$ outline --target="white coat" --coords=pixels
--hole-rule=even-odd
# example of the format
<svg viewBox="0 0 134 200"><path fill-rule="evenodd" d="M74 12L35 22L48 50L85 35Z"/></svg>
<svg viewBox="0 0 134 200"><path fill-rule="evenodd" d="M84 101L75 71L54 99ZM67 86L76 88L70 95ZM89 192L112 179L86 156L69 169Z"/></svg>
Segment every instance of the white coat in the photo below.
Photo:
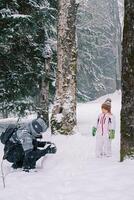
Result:
<svg viewBox="0 0 134 200"><path fill-rule="evenodd" d="M115 130L115 119L113 115L109 113L105 114L103 113L99 115L97 122L97 127L96 125L97 130L96 137L96 156L99 157L103 156L104 155L108 157L111 156L112 152L111 151L111 139L109 139L109 130Z"/></svg>

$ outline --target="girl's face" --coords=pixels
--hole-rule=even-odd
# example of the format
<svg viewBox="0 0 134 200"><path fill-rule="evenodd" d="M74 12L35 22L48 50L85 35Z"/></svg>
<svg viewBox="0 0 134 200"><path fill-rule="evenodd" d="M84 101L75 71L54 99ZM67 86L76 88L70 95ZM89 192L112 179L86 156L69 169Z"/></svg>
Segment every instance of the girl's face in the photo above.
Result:
<svg viewBox="0 0 134 200"><path fill-rule="evenodd" d="M106 114L107 113L109 112L105 109L103 107L102 109L102 113Z"/></svg>

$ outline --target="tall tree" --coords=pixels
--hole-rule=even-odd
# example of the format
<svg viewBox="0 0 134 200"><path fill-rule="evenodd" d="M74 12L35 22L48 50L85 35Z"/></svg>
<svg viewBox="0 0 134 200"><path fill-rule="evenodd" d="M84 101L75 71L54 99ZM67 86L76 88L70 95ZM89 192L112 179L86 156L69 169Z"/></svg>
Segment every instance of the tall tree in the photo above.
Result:
<svg viewBox="0 0 134 200"><path fill-rule="evenodd" d="M121 121L121 161L122 161L127 157L134 157L134 1L132 0L125 0L125 12L124 25L123 42L122 63L122 102Z"/></svg>
<svg viewBox="0 0 134 200"><path fill-rule="evenodd" d="M49 43L51 47L56 39L56 30L55 26L57 11L56 5L56 1L51 2L51 0L0 0L0 111L3 110L3 116L7 116L5 110L12 111L24 112L27 108L28 109L32 107L35 109L35 97L39 96L41 85L42 79L46 78L46 59L44 60L43 52L45 47L44 43Z"/></svg>
<svg viewBox="0 0 134 200"><path fill-rule="evenodd" d="M49 127L49 89L50 73L50 62L52 54L52 52L49 44L46 43L44 47L44 53L43 51L44 61L44 72L42 76L40 87L39 104L39 115L42 115L43 118L46 122Z"/></svg>
<svg viewBox="0 0 134 200"><path fill-rule="evenodd" d="M97 98L106 94L114 92L117 89L121 87L120 83L121 83L121 69L120 65L121 55L121 39L119 13L118 4L117 0L77 0L81 3L78 10L77 21L77 26L78 48L78 71L77 75L78 79L77 86L77 96L79 101L88 101L93 100Z"/></svg>
<svg viewBox="0 0 134 200"><path fill-rule="evenodd" d="M58 57L58 62L56 78L56 94L54 106L52 113L51 123L52 133L57 134L55 133L68 134L66 135L71 134L73 129L76 124L76 80L77 62L76 41L76 37L75 39L76 33L76 19L77 7L76 0L59 0L59 8L58 29L58 53L57 51Z"/></svg>

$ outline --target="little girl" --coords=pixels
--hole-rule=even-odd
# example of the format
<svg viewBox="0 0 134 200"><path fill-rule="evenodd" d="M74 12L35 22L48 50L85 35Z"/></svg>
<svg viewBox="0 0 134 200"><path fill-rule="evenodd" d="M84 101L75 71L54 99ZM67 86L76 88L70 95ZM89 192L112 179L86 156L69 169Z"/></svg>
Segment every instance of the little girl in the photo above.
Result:
<svg viewBox="0 0 134 200"><path fill-rule="evenodd" d="M98 157L107 156L105 157L110 157L112 155L111 148L111 142L113 138L114 140L115 134L115 119L113 115L111 113L111 99L108 98L102 105L101 107L102 111L98 118L96 127L93 127L92 134L94 137L96 134L96 156Z"/></svg>

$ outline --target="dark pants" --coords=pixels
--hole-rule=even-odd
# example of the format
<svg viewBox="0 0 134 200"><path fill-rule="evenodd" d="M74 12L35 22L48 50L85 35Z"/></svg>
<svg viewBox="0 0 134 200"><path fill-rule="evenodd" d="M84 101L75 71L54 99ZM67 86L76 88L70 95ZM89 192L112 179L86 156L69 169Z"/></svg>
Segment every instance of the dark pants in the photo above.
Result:
<svg viewBox="0 0 134 200"><path fill-rule="evenodd" d="M36 144L33 150L29 151L28 151L25 153L23 149L21 144L16 144L10 141L5 145L4 150L4 159L5 159L9 162L14 164L12 166L15 168L23 167L24 165L24 168L35 168L36 162L38 160L43 156L45 156L47 152L45 149L43 150L38 149L37 147L44 147L46 144L46 142L44 142L36 141Z"/></svg>
<svg viewBox="0 0 134 200"><path fill-rule="evenodd" d="M4 156L3 158L7 160L12 163L13 163L14 168L22 167L24 158L24 152L21 144L16 143L18 144L16 144L10 141L8 141L4 148Z"/></svg>
<svg viewBox="0 0 134 200"><path fill-rule="evenodd" d="M29 151L25 152L24 151L21 144L16 144L12 142L9 141L5 146L4 151L4 159L6 159L10 162L13 163L13 168L19 168L24 167L26 169L30 169L35 168L36 164L36 161L40 159L41 157L45 156L48 152L48 150L47 149L43 149L41 150L37 148L40 147L44 147L46 144L46 142L36 141L34 141L34 149Z"/></svg>
<svg viewBox="0 0 134 200"><path fill-rule="evenodd" d="M33 150L25 152L25 155L23 165L24 169L34 169L36 165L37 160L38 160L42 157L46 155L48 152L47 153L46 149L42 150L38 149L34 150Z"/></svg>

